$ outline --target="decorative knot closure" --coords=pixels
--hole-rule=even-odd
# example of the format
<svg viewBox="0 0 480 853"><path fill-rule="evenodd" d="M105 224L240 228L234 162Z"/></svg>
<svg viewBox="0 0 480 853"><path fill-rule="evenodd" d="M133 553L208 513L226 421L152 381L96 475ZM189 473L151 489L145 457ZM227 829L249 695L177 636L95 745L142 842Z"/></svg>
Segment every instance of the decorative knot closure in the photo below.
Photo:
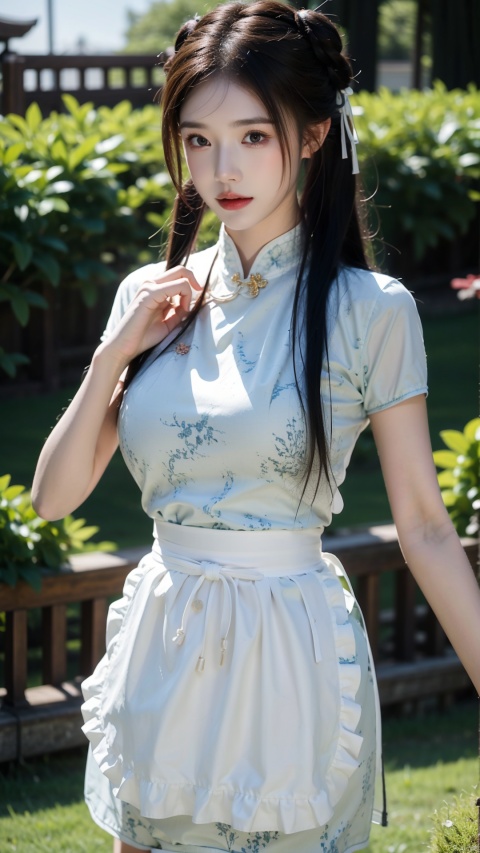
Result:
<svg viewBox="0 0 480 853"><path fill-rule="evenodd" d="M209 296L214 301L220 303L232 301L240 295L250 299L257 298L261 289L263 289L268 285L268 281L262 277L261 273L252 273L247 281L243 281L238 273L234 273L231 277L233 288L228 287L227 292L223 293L216 292L211 287L209 290Z"/></svg>
<svg viewBox="0 0 480 853"><path fill-rule="evenodd" d="M237 287L239 292L243 288L247 289L248 294L251 298L255 298L259 295L259 290L265 288L269 282L263 278L260 273L251 274L248 281L242 281L239 274L235 273L232 277L232 281Z"/></svg>
<svg viewBox="0 0 480 853"><path fill-rule="evenodd" d="M205 579L209 581L220 581L221 577L222 567L214 562L206 561L202 561L200 563Z"/></svg>

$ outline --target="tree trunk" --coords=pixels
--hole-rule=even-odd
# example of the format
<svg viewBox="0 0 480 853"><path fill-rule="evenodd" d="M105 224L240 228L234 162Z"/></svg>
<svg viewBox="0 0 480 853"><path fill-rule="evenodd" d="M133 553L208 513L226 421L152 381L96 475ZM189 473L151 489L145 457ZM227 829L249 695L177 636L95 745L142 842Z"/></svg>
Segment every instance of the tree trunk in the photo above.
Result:
<svg viewBox="0 0 480 853"><path fill-rule="evenodd" d="M464 88L472 82L480 86L480 51L478 47L480 40L480 3L476 0L464 0L460 3L454 3L450 0L431 0L433 51L433 59L432 80L441 79L449 89Z"/></svg>
<svg viewBox="0 0 480 853"><path fill-rule="evenodd" d="M357 79L355 89L374 91L376 86L377 43L378 39L378 12L379 0L364 0L360 3L356 0L332 0L322 8L334 22L347 30L348 36L348 53L352 62L353 72Z"/></svg>

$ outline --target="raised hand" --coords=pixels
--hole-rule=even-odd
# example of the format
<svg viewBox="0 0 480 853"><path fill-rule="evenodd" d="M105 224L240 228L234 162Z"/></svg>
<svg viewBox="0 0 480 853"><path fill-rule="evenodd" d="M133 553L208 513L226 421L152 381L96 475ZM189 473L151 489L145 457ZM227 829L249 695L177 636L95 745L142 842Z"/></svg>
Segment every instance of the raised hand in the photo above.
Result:
<svg viewBox="0 0 480 853"><path fill-rule="evenodd" d="M201 293L202 289L192 272L182 266L177 266L153 279L143 282L119 323L105 342L96 350L110 353L122 368L126 367L135 356L158 344L185 319L192 307L192 295Z"/></svg>

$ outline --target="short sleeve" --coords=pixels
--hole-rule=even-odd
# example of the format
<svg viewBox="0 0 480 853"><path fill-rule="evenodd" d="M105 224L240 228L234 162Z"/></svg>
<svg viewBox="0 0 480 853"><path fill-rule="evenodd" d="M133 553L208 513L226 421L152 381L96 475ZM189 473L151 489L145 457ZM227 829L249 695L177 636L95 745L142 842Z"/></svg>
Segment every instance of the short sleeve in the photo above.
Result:
<svg viewBox="0 0 480 853"><path fill-rule="evenodd" d="M412 396L428 393L426 357L421 323L415 302L409 291L396 280L389 280L380 288L371 315L364 340L363 355L363 395L366 414L371 414L394 405Z"/></svg>
<svg viewBox="0 0 480 853"><path fill-rule="evenodd" d="M106 340L121 319L142 283L165 270L165 261L160 263L147 265L136 270L129 274L120 284L117 290L109 317L104 331L101 337L102 341Z"/></svg>

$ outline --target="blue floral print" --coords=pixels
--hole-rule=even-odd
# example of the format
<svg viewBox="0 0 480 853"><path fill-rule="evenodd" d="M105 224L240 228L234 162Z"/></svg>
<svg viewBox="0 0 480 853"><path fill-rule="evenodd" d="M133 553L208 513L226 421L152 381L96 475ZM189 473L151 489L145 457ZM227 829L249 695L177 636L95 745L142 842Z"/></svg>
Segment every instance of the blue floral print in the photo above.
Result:
<svg viewBox="0 0 480 853"><path fill-rule="evenodd" d="M339 849L335 840L333 839L329 841L328 838L329 833L328 828L326 824L325 829L320 838L320 846L319 850L323 853L339 853Z"/></svg>
<svg viewBox="0 0 480 853"><path fill-rule="evenodd" d="M292 230L276 240L274 245L264 248L256 258L254 270L261 266L262 272L266 276L273 271L277 273L289 270L299 257L299 240L300 232ZM234 244L222 227L220 244L224 252L220 251L221 259L229 269L239 268L241 262Z"/></svg>
<svg viewBox="0 0 480 853"><path fill-rule="evenodd" d="M251 529L270 529L272 525L270 521L265 517L261 517L255 516L250 513L246 513L248 514L244 514L244 518L249 521L248 528Z"/></svg>
<svg viewBox="0 0 480 853"><path fill-rule="evenodd" d="M283 392L295 388L295 382L291 382L283 384L283 385L277 380L273 389L271 397L272 402Z"/></svg>
<svg viewBox="0 0 480 853"><path fill-rule="evenodd" d="M366 762L366 766L365 772L362 781L362 794L363 792L362 804L366 803L367 797L372 788L374 783L373 779L375 767L374 766L374 762L375 756L371 753ZM365 764L363 761L362 764Z"/></svg>
<svg viewBox="0 0 480 853"><path fill-rule="evenodd" d="M141 816L135 808L124 802L123 808L124 812L124 818L125 834L129 836L129 840L147 846L152 838L153 840L154 826L145 817ZM161 844L157 843L154 849L161 849Z"/></svg>
<svg viewBox="0 0 480 853"><path fill-rule="evenodd" d="M296 418L293 417L287 421L286 428L286 437L284 437L274 434L275 446L278 458L269 457L269 460L272 464L275 472L282 477L295 478L301 473L303 467L305 455L305 428L298 426Z"/></svg>
<svg viewBox="0 0 480 853"><path fill-rule="evenodd" d="M227 824L215 823L219 835L224 839L227 844L227 850L233 853L259 853L269 845L271 841L279 840L279 832L258 832L249 834L245 841L245 845L240 848L236 848L233 846L235 842L239 838L238 834L233 831L231 826Z"/></svg>
<svg viewBox="0 0 480 853"><path fill-rule="evenodd" d="M224 481L224 485L220 494L212 498L210 502L206 503L203 507L203 511L208 515L218 518L221 518L221 511L213 507L221 501L228 495L232 488L234 480L234 476L231 471L227 471L221 476Z"/></svg>
<svg viewBox="0 0 480 853"><path fill-rule="evenodd" d="M227 845L227 851L233 851L233 845L235 841L238 837L238 834L234 832L229 824L219 823L214 824L217 828L219 837L222 837Z"/></svg>
<svg viewBox="0 0 480 853"><path fill-rule="evenodd" d="M245 374L250 373L254 368L256 364L256 360L254 361L249 360L246 355L244 349L245 345L244 336L242 332L238 332L239 339L236 346L236 351L239 359L244 368L242 371Z"/></svg>
<svg viewBox="0 0 480 853"><path fill-rule="evenodd" d="M128 461L132 470L141 471L142 469L142 465L140 461L128 443L125 437L122 446L122 452L124 456Z"/></svg>
<svg viewBox="0 0 480 853"><path fill-rule="evenodd" d="M203 445L209 446L219 441L215 434L221 435L223 432L209 425L209 417L206 413L195 422L179 421L175 413L173 415L174 420L172 424L164 420L159 421L166 426L179 429L177 435L183 442L183 446L176 449L170 453L167 466L168 470L168 482L173 486L187 483L189 478L177 471L177 463L182 460L193 460L197 454L202 455L201 450Z"/></svg>

